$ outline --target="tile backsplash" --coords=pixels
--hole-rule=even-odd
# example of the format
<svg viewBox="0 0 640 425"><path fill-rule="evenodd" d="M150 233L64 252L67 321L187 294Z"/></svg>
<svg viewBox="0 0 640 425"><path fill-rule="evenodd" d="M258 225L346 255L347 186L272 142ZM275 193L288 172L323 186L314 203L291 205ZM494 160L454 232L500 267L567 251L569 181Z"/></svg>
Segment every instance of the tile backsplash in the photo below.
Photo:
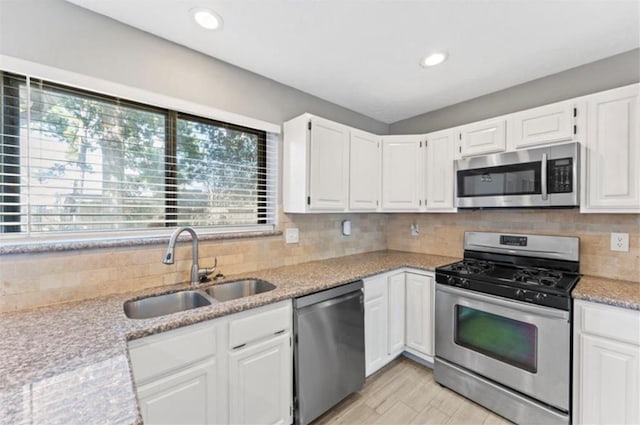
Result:
<svg viewBox="0 0 640 425"><path fill-rule="evenodd" d="M44 305L83 299L188 281L191 267L191 242L180 242L176 250L176 260L174 265L165 265L161 263L167 244L137 247L127 247L30 254L11 254L0 256L0 313ZM280 231L293 226L300 229L299 243L285 244L284 235L255 238L200 242L199 263L201 267L211 266L217 256L219 271L227 275L352 254L386 249L385 214L353 214L287 215L281 214L279 221ZM348 217L352 222L352 235L348 237L341 236L341 222Z"/></svg>
<svg viewBox="0 0 640 425"><path fill-rule="evenodd" d="M465 211L454 214L340 214L280 215L279 230L297 226L300 232L300 243L286 244L283 235L245 239L200 242L200 266L210 266L217 256L219 271L228 275L358 253L388 249L461 257L463 234L467 230L564 235L580 237L581 273L640 282L640 214L582 214L574 210L540 210L496 211ZM176 250L176 263L170 266L162 265L161 260L166 248L165 244L148 246L82 250L34 254L12 254L0 256L0 313L44 305L83 299L188 281L191 262L190 244L182 242ZM610 232L630 233L630 252L610 252ZM341 233L341 221L348 218L352 221L352 236L344 237ZM419 235L411 236L411 224L418 224Z"/></svg>
<svg viewBox="0 0 640 425"><path fill-rule="evenodd" d="M390 214L387 223L387 248L391 249L458 257L463 256L463 241L464 231L481 231L576 236L580 238L580 261L581 273L617 279L640 282L640 214L581 214L576 210L523 210L513 211L503 210L477 211L473 210L439 214ZM629 233L630 252L614 252L610 250L610 232ZM410 235L412 224L418 224L419 234L415 236Z"/></svg>

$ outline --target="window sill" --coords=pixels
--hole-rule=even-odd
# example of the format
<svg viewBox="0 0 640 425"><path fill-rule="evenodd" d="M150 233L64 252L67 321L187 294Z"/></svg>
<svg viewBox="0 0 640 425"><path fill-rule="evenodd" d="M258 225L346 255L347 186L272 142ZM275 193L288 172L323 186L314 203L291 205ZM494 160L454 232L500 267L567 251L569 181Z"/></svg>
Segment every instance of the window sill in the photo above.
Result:
<svg viewBox="0 0 640 425"><path fill-rule="evenodd" d="M147 246L167 244L170 237L171 232L165 235L159 235L145 236L139 235L128 237L120 236L105 238L101 238L66 240L44 240L40 241L34 240L3 243L0 239L0 255L44 253L60 252L93 249ZM281 236L283 231L272 230L238 231L230 232L208 233L197 229L199 242L208 241L220 241L234 239L242 239Z"/></svg>

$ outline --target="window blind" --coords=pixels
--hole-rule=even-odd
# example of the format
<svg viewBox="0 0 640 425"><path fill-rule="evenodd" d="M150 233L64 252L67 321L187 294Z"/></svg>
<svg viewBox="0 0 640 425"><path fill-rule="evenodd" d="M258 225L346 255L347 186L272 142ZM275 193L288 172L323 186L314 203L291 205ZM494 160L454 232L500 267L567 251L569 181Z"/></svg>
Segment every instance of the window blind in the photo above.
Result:
<svg viewBox="0 0 640 425"><path fill-rule="evenodd" d="M109 232L186 225L219 229L245 227L275 223L277 136L265 132L124 100L27 77L4 73L2 77L2 141L0 148L0 234L13 236L72 232L76 233Z"/></svg>

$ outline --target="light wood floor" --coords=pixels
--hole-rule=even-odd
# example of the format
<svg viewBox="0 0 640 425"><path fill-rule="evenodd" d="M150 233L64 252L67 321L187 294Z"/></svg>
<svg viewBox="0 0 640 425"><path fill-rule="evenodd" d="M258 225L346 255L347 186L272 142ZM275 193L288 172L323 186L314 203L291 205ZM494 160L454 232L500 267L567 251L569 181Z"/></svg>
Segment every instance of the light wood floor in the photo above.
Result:
<svg viewBox="0 0 640 425"><path fill-rule="evenodd" d="M313 422L313 425L358 424L470 424L503 425L512 423L452 391L445 388L434 382L432 370L401 356L372 376L368 378L362 390L350 396L324 415Z"/></svg>

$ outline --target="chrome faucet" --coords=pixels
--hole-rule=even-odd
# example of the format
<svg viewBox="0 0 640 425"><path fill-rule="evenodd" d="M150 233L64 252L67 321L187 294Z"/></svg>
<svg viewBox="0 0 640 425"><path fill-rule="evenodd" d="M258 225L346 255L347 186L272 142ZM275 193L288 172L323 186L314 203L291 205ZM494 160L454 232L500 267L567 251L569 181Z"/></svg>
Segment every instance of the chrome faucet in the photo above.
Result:
<svg viewBox="0 0 640 425"><path fill-rule="evenodd" d="M177 240L181 233L186 231L191 235L192 249L191 285L197 285L201 279L206 278L215 271L217 264L217 257L213 267L209 268L200 269L198 262L198 237L195 231L190 227L178 227L172 234L169 241L168 247L162 262L167 265L174 264L175 248Z"/></svg>

